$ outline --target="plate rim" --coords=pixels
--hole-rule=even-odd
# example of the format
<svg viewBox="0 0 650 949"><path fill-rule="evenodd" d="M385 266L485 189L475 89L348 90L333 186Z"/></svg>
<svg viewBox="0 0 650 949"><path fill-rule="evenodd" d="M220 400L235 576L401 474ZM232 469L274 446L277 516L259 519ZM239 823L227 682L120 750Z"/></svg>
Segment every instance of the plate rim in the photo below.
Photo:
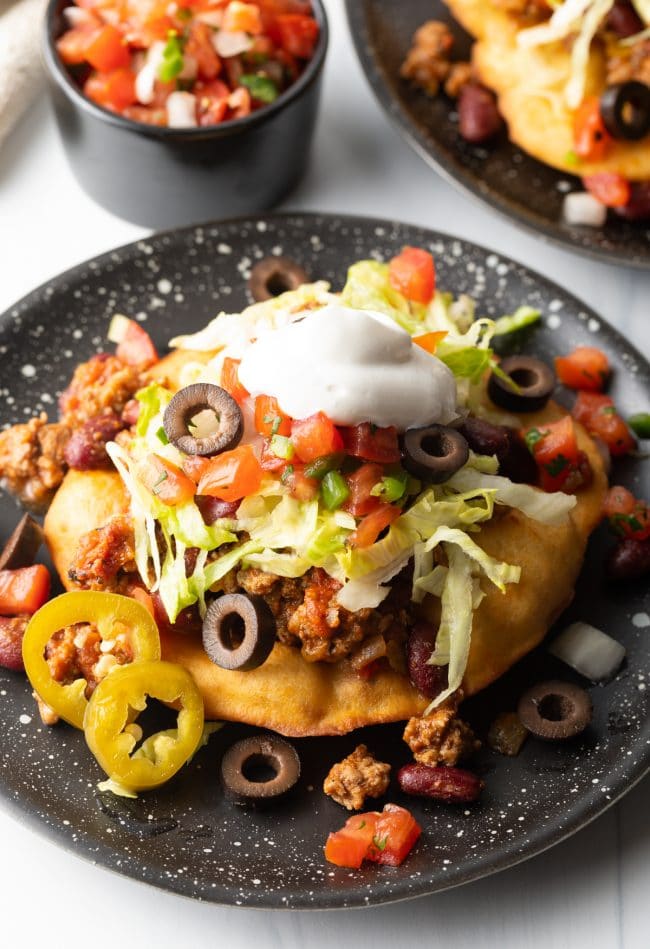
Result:
<svg viewBox="0 0 650 949"><path fill-rule="evenodd" d="M374 53L365 12L366 4L377 0L344 0L349 29L362 72L377 102L402 137L421 159L448 183L481 206L490 208L498 213L501 217L525 232L554 247L571 251L592 260L614 267L625 266L636 271L650 272L650 254L645 262L637 257L627 257L624 248L617 248L609 251L576 243L569 237L556 232L551 223L539 220L520 202L513 202L514 209L492 189L483 190L471 174L462 169L455 173L445 166L437 141L431 146L427 144L396 97L392 96L379 68L379 63Z"/></svg>
<svg viewBox="0 0 650 949"><path fill-rule="evenodd" d="M259 222L312 222L316 230L323 221L358 227L415 230L422 232L430 242L441 241L448 245L456 241L480 252L483 258L495 253L503 262L513 265L545 290L559 296L589 318L597 318L614 346L625 348L636 359L650 383L650 363L637 347L603 317L577 296L515 258L468 239L413 223L371 216L312 211L290 211L237 216L152 233L89 258L51 277L22 297L0 314L0 329L13 319L12 311L29 308L45 290L76 279L93 262L97 271L117 253L136 255L142 242L156 242L172 237L181 241L201 229L216 229L244 224L255 227ZM328 910L361 908L397 902L431 895L488 877L535 857L579 832L607 811L650 773L650 745L643 747L628 770L621 774L611 787L608 799L583 794L576 803L582 813L569 825L544 826L535 843L522 854L512 845L486 869L481 861L478 866L462 869L446 883L443 879L432 887L430 881L417 893L412 892L406 881L403 888L363 896L360 890L322 890L320 906L299 895L279 905L276 894L267 900L259 893L254 904L243 904L246 909ZM43 821L35 810L21 806L20 800L0 780L0 804L15 819L79 858L117 874L193 900L227 906L235 905L234 901L216 894L213 900L191 894L191 879L167 879L146 873L146 860L125 869L92 856L107 852L116 858L123 852L103 839L91 850L94 838L84 833L73 842L66 828Z"/></svg>

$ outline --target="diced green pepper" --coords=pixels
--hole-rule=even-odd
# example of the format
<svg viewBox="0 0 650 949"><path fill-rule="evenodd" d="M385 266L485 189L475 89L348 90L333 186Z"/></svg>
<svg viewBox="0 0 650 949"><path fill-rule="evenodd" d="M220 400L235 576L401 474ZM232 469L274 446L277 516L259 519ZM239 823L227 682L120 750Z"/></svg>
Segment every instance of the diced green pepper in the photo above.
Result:
<svg viewBox="0 0 650 949"><path fill-rule="evenodd" d="M628 425L639 438L644 439L650 439L650 413L638 413L628 418Z"/></svg>
<svg viewBox="0 0 650 949"><path fill-rule="evenodd" d="M240 77L239 83L248 89L253 99L268 104L273 102L279 96L279 90L275 83L269 78L263 75L251 74L245 74Z"/></svg>
<svg viewBox="0 0 650 949"><path fill-rule="evenodd" d="M283 459L289 461L293 459L295 454L294 447L291 441L288 437L276 434L271 437L270 444L270 449L275 456Z"/></svg>
<svg viewBox="0 0 650 949"><path fill-rule="evenodd" d="M339 471L330 471L323 477L321 485L321 491L323 503L328 510L334 510L340 507L347 499L350 492L345 480Z"/></svg>

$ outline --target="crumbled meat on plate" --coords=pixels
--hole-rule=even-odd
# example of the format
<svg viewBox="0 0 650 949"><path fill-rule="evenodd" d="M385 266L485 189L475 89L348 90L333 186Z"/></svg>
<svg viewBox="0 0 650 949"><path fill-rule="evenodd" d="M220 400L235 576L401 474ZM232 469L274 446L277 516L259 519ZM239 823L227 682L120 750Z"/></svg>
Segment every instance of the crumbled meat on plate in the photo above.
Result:
<svg viewBox="0 0 650 949"><path fill-rule="evenodd" d="M364 744L360 744L353 752L340 762L333 766L324 781L323 791L348 810L361 810L367 797L376 798L381 797L388 788L391 766L376 760Z"/></svg>
<svg viewBox="0 0 650 949"><path fill-rule="evenodd" d="M413 38L413 44L399 72L403 78L409 79L431 96L436 95L442 82L448 77L451 68L450 55L455 40L446 24L433 20L425 23L417 30Z"/></svg>
<svg viewBox="0 0 650 949"><path fill-rule="evenodd" d="M650 39L645 39L627 47L617 44L615 54L607 61L607 84L610 85L635 80L650 86Z"/></svg>
<svg viewBox="0 0 650 949"><path fill-rule="evenodd" d="M460 94L465 86L476 81L472 65L468 62L457 62L452 64L448 75L444 84L444 90L447 95L452 98L457 98Z"/></svg>
<svg viewBox="0 0 650 949"><path fill-rule="evenodd" d="M118 515L111 518L105 526L91 531L81 537L73 560L68 569L69 578L81 589L100 590L114 592L124 592L125 584L129 584L133 580L127 576L135 572L135 545L132 519L126 515Z"/></svg>
<svg viewBox="0 0 650 949"><path fill-rule="evenodd" d="M403 736L404 740L410 748L416 761L431 766L454 766L461 760L468 756L481 745L476 739L470 726L456 717L456 704L440 706L428 716L411 718L407 724Z"/></svg>
<svg viewBox="0 0 650 949"><path fill-rule="evenodd" d="M98 354L76 368L70 384L59 398L60 420L72 428L79 426L89 419L102 414L108 410L120 415L135 393L144 383L139 369L126 364L116 356L105 354Z"/></svg>
<svg viewBox="0 0 650 949"><path fill-rule="evenodd" d="M16 425L0 433L0 478L10 492L14 495L28 508L35 511L40 511L46 508L63 478L65 472L64 447L70 435L70 429L59 423L48 424L46 414L42 413L27 423Z"/></svg>

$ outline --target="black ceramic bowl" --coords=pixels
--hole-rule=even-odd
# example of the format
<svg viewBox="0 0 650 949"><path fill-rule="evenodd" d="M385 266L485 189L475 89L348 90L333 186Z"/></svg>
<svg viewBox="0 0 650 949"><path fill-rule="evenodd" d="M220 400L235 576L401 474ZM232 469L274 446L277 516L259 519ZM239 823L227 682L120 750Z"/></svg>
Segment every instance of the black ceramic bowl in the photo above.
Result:
<svg viewBox="0 0 650 949"><path fill-rule="evenodd" d="M153 228L166 228L212 218L257 212L274 206L295 186L306 169L317 113L323 67L328 43L328 24L321 0L312 0L313 10L320 27L320 36L314 55L300 78L272 103L249 116L210 127L183 129L155 127L129 120L100 107L84 96L56 51L55 41L64 30L62 12L70 0L50 0L45 17L44 57L55 111L68 160L81 186L95 201L122 218Z"/></svg>

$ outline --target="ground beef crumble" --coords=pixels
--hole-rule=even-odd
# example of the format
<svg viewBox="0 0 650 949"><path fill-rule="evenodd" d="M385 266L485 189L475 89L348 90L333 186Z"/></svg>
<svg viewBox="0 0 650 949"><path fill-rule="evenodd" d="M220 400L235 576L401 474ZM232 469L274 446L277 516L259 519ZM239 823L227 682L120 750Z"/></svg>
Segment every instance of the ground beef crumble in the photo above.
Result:
<svg viewBox="0 0 650 949"><path fill-rule="evenodd" d="M132 583L136 567L134 560L135 552L135 545L132 519L126 515L118 515L111 518L105 526L91 531L81 537L73 560L69 567L68 576L77 587L88 590L100 590L112 592L125 592L127 587Z"/></svg>
<svg viewBox="0 0 650 949"><path fill-rule="evenodd" d="M607 84L611 85L634 80L650 86L650 39L645 39L627 47L616 44L615 51L607 60Z"/></svg>
<svg viewBox="0 0 650 949"><path fill-rule="evenodd" d="M423 24L414 35L412 45L402 66L400 72L401 77L411 81L429 95L434 97L438 92L441 84L448 77L451 67L451 53L454 43L454 38L447 25L434 19Z"/></svg>
<svg viewBox="0 0 650 949"><path fill-rule="evenodd" d="M72 428L78 427L86 421L109 410L120 416L136 391L142 387L144 383L140 369L126 364L116 356L102 353L96 355L76 368L70 383L59 398L60 421Z"/></svg>
<svg viewBox="0 0 650 949"><path fill-rule="evenodd" d="M388 788L391 765L377 761L364 744L360 744L350 755L332 767L324 781L323 791L348 810L361 810L367 797L376 798L381 797Z"/></svg>
<svg viewBox="0 0 650 949"><path fill-rule="evenodd" d="M411 718L407 723L403 736L404 740L411 750L416 761L429 766L454 766L461 760L467 757L480 746L470 726L456 716L456 703L440 706L428 716Z"/></svg>
<svg viewBox="0 0 650 949"><path fill-rule="evenodd" d="M48 423L46 414L42 413L26 423L16 425L0 433L0 478L8 491L17 497L28 509L39 512L47 507L65 474L64 447L70 435L70 429L65 425L58 423Z"/></svg>

